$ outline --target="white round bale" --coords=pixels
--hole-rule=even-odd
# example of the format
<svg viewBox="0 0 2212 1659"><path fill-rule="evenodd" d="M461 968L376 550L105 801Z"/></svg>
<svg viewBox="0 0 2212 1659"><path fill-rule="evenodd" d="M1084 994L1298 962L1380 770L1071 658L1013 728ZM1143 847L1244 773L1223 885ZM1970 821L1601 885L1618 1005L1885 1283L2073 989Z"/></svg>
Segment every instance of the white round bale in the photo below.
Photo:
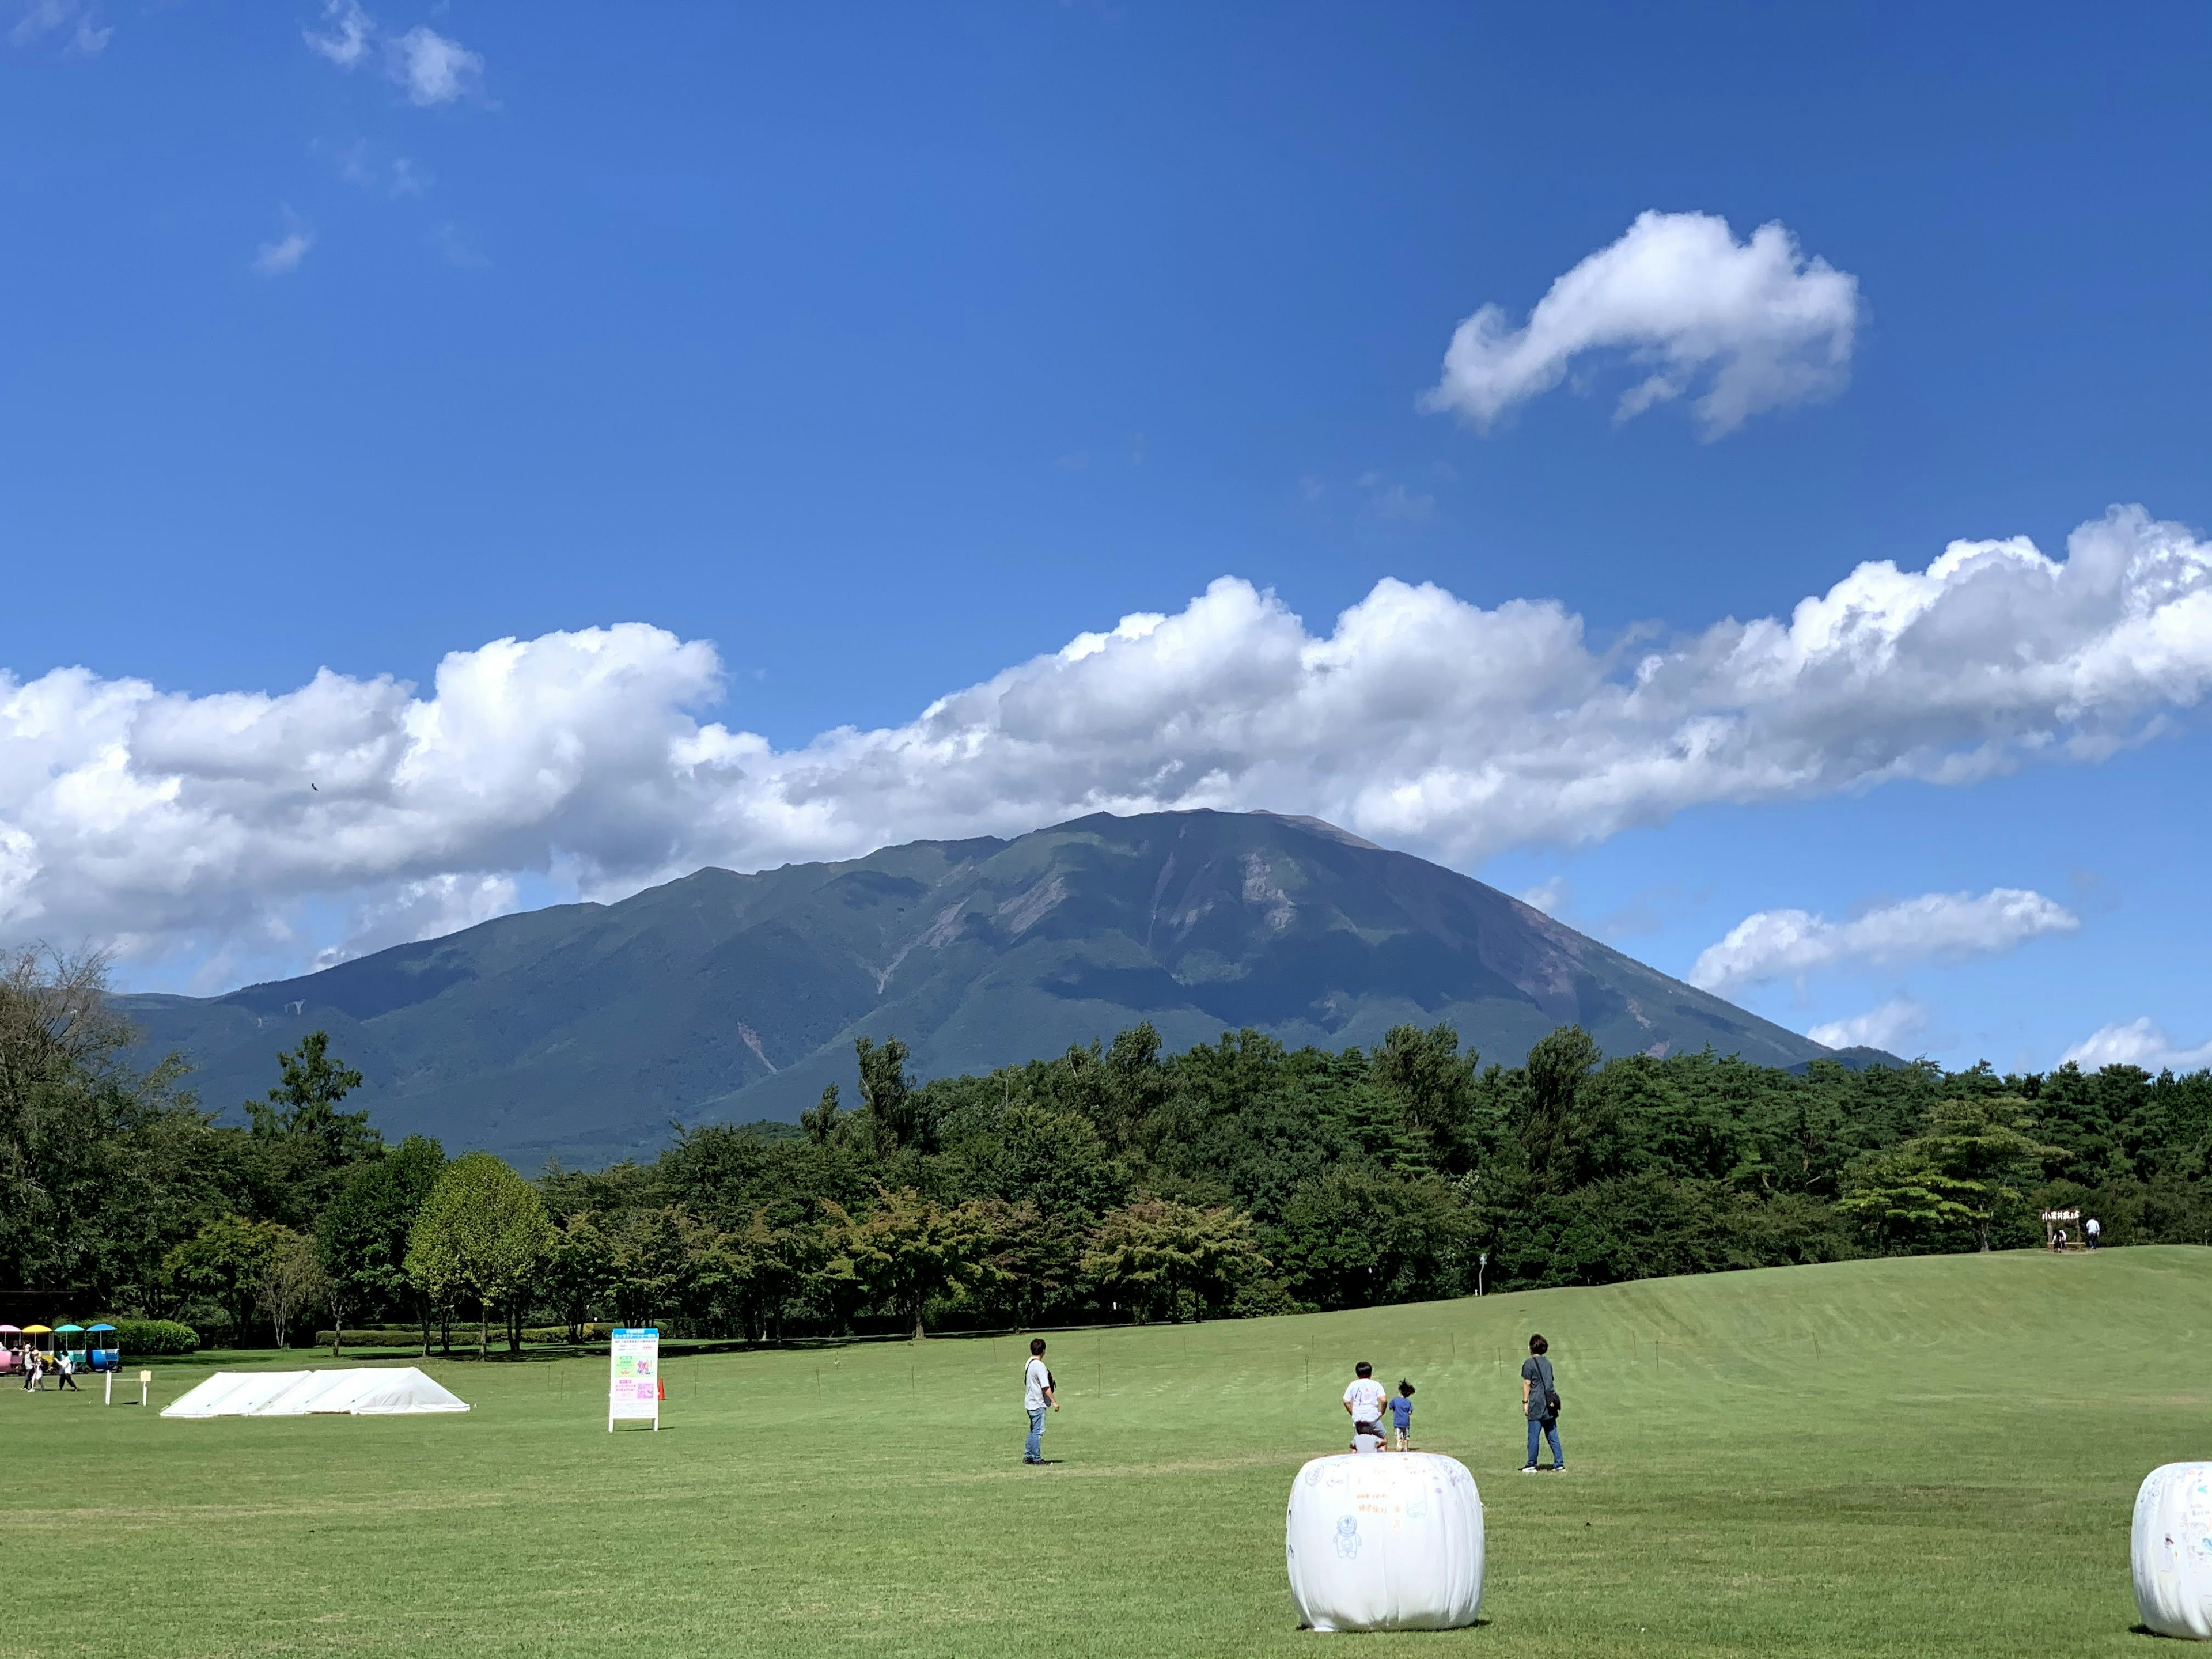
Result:
<svg viewBox="0 0 2212 1659"><path fill-rule="evenodd" d="M1286 1559L1292 1593L1304 1623L1318 1632L1455 1628L1475 1621L1482 1592L1485 1553L1482 1509L1475 1481L1457 1460L1435 1454L1345 1454L1318 1458L1306 1464L1294 1480L1286 1515Z"/></svg>
<svg viewBox="0 0 2212 1659"><path fill-rule="evenodd" d="M2142 1623L2161 1636L2212 1639L2212 1462L2175 1462L2160 1467L2145 1478L2138 1492L2133 1516L2131 1556L2135 1594Z"/></svg>

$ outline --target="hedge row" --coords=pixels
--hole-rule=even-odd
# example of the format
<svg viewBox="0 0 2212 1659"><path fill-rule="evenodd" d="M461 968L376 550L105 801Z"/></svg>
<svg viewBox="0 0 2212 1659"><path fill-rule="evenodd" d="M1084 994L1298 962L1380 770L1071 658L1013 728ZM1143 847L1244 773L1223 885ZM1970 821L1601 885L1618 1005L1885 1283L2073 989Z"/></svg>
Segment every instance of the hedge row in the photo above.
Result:
<svg viewBox="0 0 2212 1659"><path fill-rule="evenodd" d="M347 1329L335 1334L328 1328L317 1331L315 1345L326 1347L331 1345L335 1336L342 1338L343 1346L368 1347L421 1347L422 1334L420 1328Z"/></svg>
<svg viewBox="0 0 2212 1659"><path fill-rule="evenodd" d="M349 1329L338 1334L343 1346L420 1348L423 1336L420 1327ZM521 1334L525 1343L537 1345L562 1345L570 1340L567 1327L525 1328ZM454 1346L474 1346L477 1328L473 1322L458 1322L451 1328ZM611 1327L603 1323L580 1327L580 1334L584 1342L604 1342L610 1339ZM489 1334L493 1346L504 1347L507 1340L504 1327L495 1322ZM316 1344L326 1347L332 1344L334 1333L327 1328L316 1333Z"/></svg>
<svg viewBox="0 0 2212 1659"><path fill-rule="evenodd" d="M116 1320L114 1337L125 1358L190 1355L200 1346L200 1334L190 1325L171 1320Z"/></svg>

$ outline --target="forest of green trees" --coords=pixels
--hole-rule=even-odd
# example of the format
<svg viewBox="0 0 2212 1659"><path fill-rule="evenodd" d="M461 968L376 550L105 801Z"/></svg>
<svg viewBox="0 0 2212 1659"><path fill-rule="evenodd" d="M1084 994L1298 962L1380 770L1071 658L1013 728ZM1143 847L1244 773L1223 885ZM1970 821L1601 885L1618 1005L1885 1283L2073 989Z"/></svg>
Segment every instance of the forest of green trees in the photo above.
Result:
<svg viewBox="0 0 2212 1659"><path fill-rule="evenodd" d="M271 1062L273 1088L234 1126L192 1096L180 1060L139 1071L125 1062L132 1036L106 1000L101 963L23 952L0 965L0 1289L47 1297L46 1315L182 1321L211 1344L299 1343L331 1331L404 1328L443 1341L650 1320L677 1334L769 1340L797 1336L1234 1316L1895 1253L2004 1248L2039 1242L2038 1207L2077 1202L2102 1219L2106 1243L2212 1242L2212 1073L2152 1076L2130 1066L2021 1074L1814 1064L1802 1075L1708 1054L1604 1058L1578 1027L1554 1030L1516 1067L1485 1065L1447 1028L1398 1027L1373 1051L1291 1050L1249 1030L1171 1055L1150 1028L988 1074L915 1082L900 1042L858 1042L855 1100L830 1089L799 1123L681 1127L654 1161L524 1176L482 1152L454 1158L422 1136L387 1146L368 1115L343 1105L361 1080L318 1033Z"/></svg>

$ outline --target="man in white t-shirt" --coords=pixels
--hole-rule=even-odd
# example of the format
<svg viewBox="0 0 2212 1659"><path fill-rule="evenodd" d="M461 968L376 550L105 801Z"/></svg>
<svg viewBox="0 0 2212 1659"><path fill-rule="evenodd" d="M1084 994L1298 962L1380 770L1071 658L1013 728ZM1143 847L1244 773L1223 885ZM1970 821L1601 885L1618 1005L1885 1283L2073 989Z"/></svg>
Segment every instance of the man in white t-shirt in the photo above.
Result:
<svg viewBox="0 0 2212 1659"><path fill-rule="evenodd" d="M1385 1397L1383 1388L1373 1380L1371 1363L1362 1361L1355 1365L1355 1379L1346 1389L1342 1401L1353 1423L1355 1448L1361 1436L1372 1436L1378 1449L1383 1442L1380 1425Z"/></svg>
<svg viewBox="0 0 2212 1659"><path fill-rule="evenodd" d="M1024 1463L1042 1464L1042 1443L1047 1409L1059 1410L1052 1374L1043 1360L1047 1345L1042 1338L1032 1339L1030 1357L1024 1370L1024 1406L1029 1419L1029 1431L1025 1443Z"/></svg>

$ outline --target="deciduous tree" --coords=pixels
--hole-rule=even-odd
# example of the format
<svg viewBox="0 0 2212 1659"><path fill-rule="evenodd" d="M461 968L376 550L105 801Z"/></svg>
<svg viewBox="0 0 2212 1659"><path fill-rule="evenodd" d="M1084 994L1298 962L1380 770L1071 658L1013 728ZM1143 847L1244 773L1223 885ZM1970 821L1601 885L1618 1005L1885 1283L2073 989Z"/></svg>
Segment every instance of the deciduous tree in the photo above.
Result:
<svg viewBox="0 0 2212 1659"><path fill-rule="evenodd" d="M410 1278L431 1298L450 1307L456 1300L474 1302L479 1310L479 1359L487 1355L489 1317L493 1307L507 1307L528 1287L556 1241L538 1193L502 1161L488 1153L474 1152L455 1161L442 1173L412 1229L405 1266ZM510 1332L510 1351L519 1351L519 1339Z"/></svg>
<svg viewBox="0 0 2212 1659"><path fill-rule="evenodd" d="M1164 1305L1173 1321L1182 1319L1181 1294L1188 1290L1200 1310L1224 1302L1239 1280L1266 1267L1249 1217L1222 1206L1200 1207L1156 1196L1144 1196L1110 1212L1103 1219L1083 1263L1086 1274L1129 1297L1139 1310Z"/></svg>
<svg viewBox="0 0 2212 1659"><path fill-rule="evenodd" d="M768 1340L780 1331L784 1306L808 1276L820 1267L823 1250L818 1230L809 1227L781 1227L771 1224L765 1209L757 1211L744 1226L717 1234L711 1247L710 1270L720 1295L736 1315L748 1340Z"/></svg>
<svg viewBox="0 0 2212 1659"><path fill-rule="evenodd" d="M1025 1328L1037 1324L1045 1311L1067 1297L1080 1282L1086 1242L1079 1215L1063 1210L1048 1213L1032 1200L1012 1203L994 1198L973 1201L979 1230L979 1292L990 1306L1007 1313L1015 1325Z"/></svg>
<svg viewBox="0 0 2212 1659"><path fill-rule="evenodd" d="M925 1198L910 1187L894 1192L879 1188L877 1202L857 1218L840 1204L824 1202L832 1221L833 1259L830 1270L856 1280L872 1298L889 1304L908 1322L913 1338L925 1337L925 1312L929 1299L974 1280L983 1237L981 1218L972 1206L945 1206Z"/></svg>
<svg viewBox="0 0 2212 1659"><path fill-rule="evenodd" d="M612 1290L621 1318L633 1326L674 1313L692 1311L696 1304L697 1281L714 1237L714 1230L680 1205L665 1205L633 1211L612 1234Z"/></svg>
<svg viewBox="0 0 2212 1659"><path fill-rule="evenodd" d="M616 1280L613 1241L599 1212L586 1210L571 1214L557 1227L541 1280L541 1291L562 1315L571 1343L577 1342L592 1307L612 1294Z"/></svg>
<svg viewBox="0 0 2212 1659"><path fill-rule="evenodd" d="M289 1332L295 1318L312 1307L323 1294L325 1280L314 1239L280 1226L254 1281L256 1304L270 1322L278 1348L289 1346Z"/></svg>
<svg viewBox="0 0 2212 1659"><path fill-rule="evenodd" d="M259 1298L261 1284L271 1260L290 1232L273 1221L250 1221L235 1214L224 1216L207 1224L190 1240L170 1252L164 1267L179 1291L216 1302L231 1316L238 1340L243 1341Z"/></svg>
<svg viewBox="0 0 2212 1659"><path fill-rule="evenodd" d="M1412 1178L1368 1170L1339 1168L1300 1188L1285 1206L1274 1255L1299 1300L1322 1308L1365 1306L1456 1293L1460 1248L1468 1232L1468 1220L1450 1188L1434 1175Z"/></svg>
<svg viewBox="0 0 2212 1659"><path fill-rule="evenodd" d="M355 1167L317 1222L316 1238L333 1326L332 1355L338 1354L347 1314L368 1308L392 1308L413 1290L404 1267L410 1230L445 1167L446 1158L438 1142L422 1136L410 1136L389 1154ZM426 1355L428 1348L427 1310L422 1320Z"/></svg>

